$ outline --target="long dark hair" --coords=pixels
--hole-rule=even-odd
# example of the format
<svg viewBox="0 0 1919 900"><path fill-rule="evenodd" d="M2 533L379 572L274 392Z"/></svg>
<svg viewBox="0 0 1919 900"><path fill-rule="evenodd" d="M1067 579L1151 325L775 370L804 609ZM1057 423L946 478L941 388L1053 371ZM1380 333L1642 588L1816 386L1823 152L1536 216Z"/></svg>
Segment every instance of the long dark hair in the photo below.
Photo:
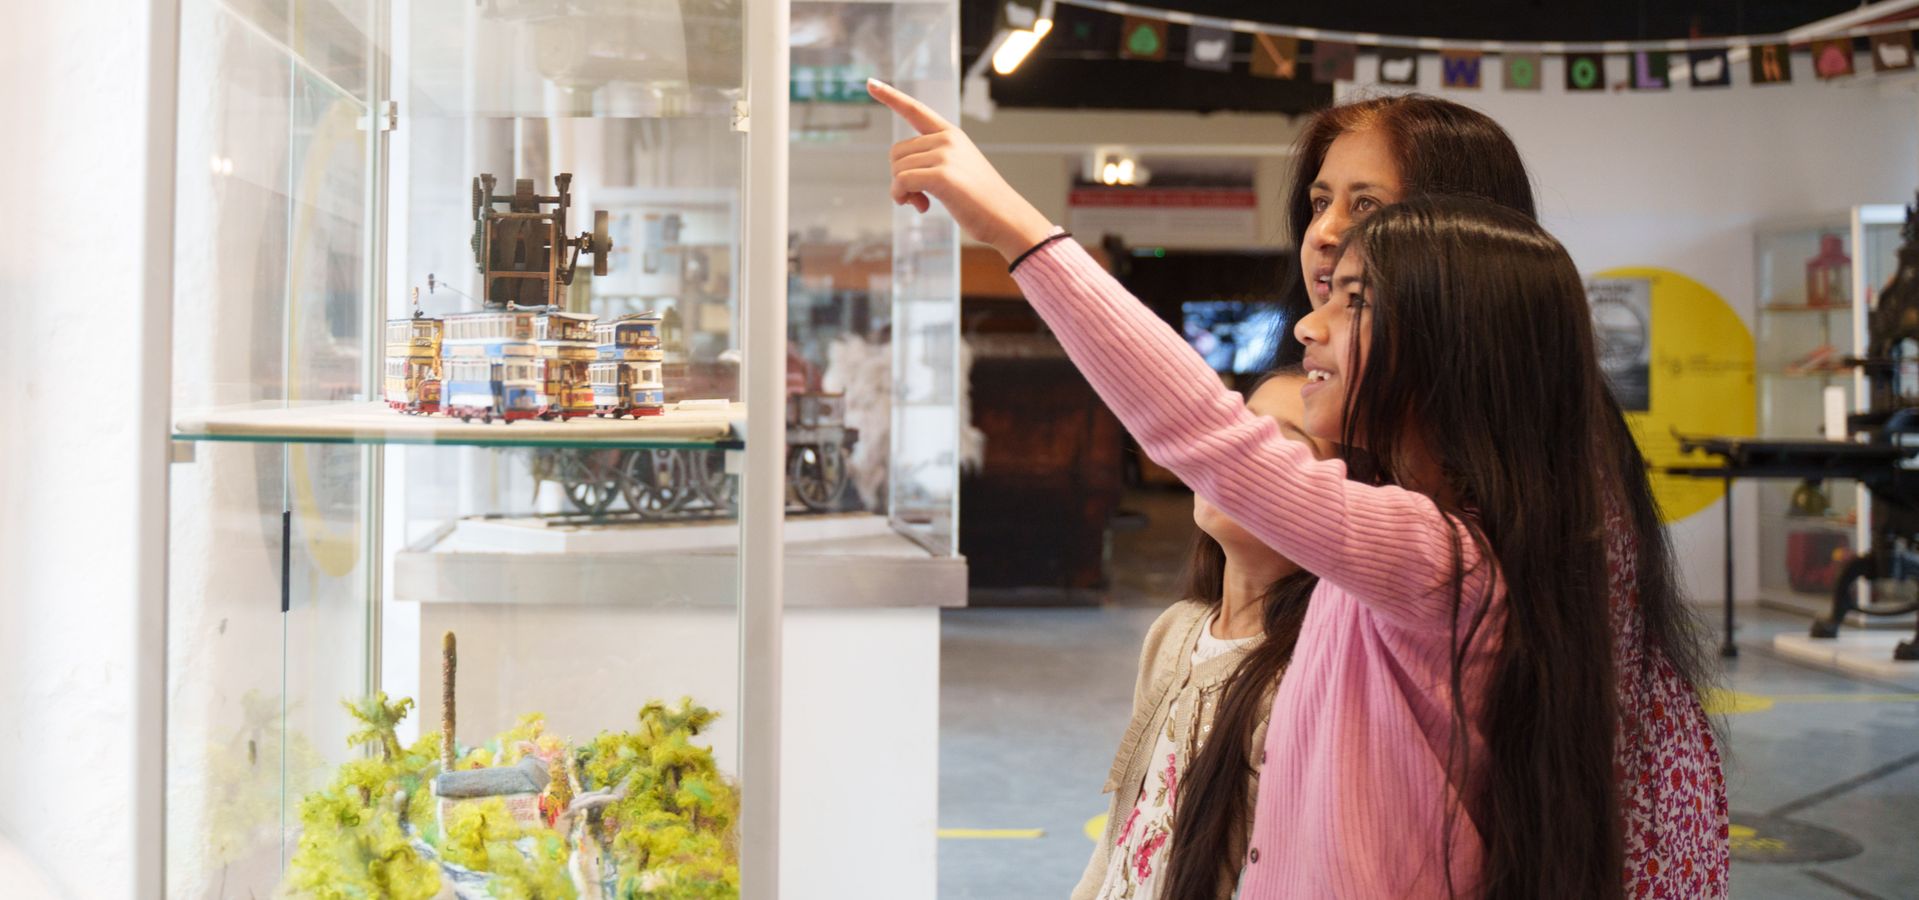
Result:
<svg viewBox="0 0 1919 900"><path fill-rule="evenodd" d="M1316 114L1297 139L1286 206L1291 248L1302 249L1312 219L1311 190L1333 141L1344 134L1379 128L1398 166L1405 194L1438 193L1479 196L1536 218L1534 195L1527 171L1509 135L1487 115L1460 104L1423 94L1373 97L1330 107ZM1274 356L1267 368L1276 369L1299 365L1303 350L1290 326L1311 310L1306 288L1296 258L1289 272L1282 273L1284 322L1272 337Z"/></svg>
<svg viewBox="0 0 1919 900"><path fill-rule="evenodd" d="M1433 498L1496 568L1506 594L1497 616L1490 616L1492 581L1469 605L1455 565L1451 668L1454 741L1449 761L1459 784L1479 786L1464 801L1484 840L1483 880L1470 888L1488 898L1623 897L1623 832L1614 767L1618 672L1614 671L1607 521L1617 516L1631 533L1639 573L1638 604L1650 642L1695 684L1703 667L1690 616L1674 584L1669 548L1636 446L1598 368L1584 286L1565 249L1521 212L1477 198L1414 198L1374 214L1347 233L1346 252L1360 254L1371 291L1370 353L1346 370L1359 373L1350 390L1342 452L1381 483L1404 483L1414 445L1436 463L1445 483ZM1472 699L1485 737L1485 760L1468 760L1463 669L1488 627L1498 629L1484 694Z"/></svg>
<svg viewBox="0 0 1919 900"><path fill-rule="evenodd" d="M1213 729L1194 755L1180 781L1171 838L1164 900L1218 900L1220 886L1235 879L1247 836L1245 826L1251 806L1253 739L1256 728L1271 704L1271 691L1294 653L1310 596L1319 579L1303 570L1275 581L1262 595L1264 638L1246 653L1229 678L1212 723ZM1183 596L1209 602L1217 610L1223 598L1225 553L1218 541L1196 528Z"/></svg>

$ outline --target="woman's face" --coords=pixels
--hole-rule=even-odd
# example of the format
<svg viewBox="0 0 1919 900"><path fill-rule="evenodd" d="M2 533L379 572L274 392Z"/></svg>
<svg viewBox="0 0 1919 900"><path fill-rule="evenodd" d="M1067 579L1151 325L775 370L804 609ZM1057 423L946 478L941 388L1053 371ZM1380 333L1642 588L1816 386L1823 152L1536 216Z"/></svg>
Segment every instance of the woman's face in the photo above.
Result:
<svg viewBox="0 0 1919 900"><path fill-rule="evenodd" d="M1380 208L1402 200L1405 194L1402 176L1382 130L1366 128L1342 134L1330 144L1309 194L1312 214L1298 255L1310 299L1315 309L1324 304L1330 295L1337 249L1348 228Z"/></svg>
<svg viewBox="0 0 1919 900"><path fill-rule="evenodd" d="M1315 298L1313 310L1295 325L1295 334L1305 347L1306 382L1300 391L1303 408L1302 420L1304 433L1331 443L1341 442L1348 399L1364 366L1371 344L1371 289L1366 285L1364 260L1355 248L1340 258L1330 280L1330 293L1324 300Z"/></svg>
<svg viewBox="0 0 1919 900"><path fill-rule="evenodd" d="M1318 457L1326 458L1326 447L1310 438L1302 427L1303 407L1301 393L1304 377L1296 374L1282 374L1266 379L1247 401L1248 408L1256 414L1270 416L1278 422L1282 436L1307 443ZM1195 494L1194 499L1194 519L1199 528L1217 541L1236 558L1247 560L1267 557L1284 565L1286 575L1297 568L1262 543L1212 504Z"/></svg>

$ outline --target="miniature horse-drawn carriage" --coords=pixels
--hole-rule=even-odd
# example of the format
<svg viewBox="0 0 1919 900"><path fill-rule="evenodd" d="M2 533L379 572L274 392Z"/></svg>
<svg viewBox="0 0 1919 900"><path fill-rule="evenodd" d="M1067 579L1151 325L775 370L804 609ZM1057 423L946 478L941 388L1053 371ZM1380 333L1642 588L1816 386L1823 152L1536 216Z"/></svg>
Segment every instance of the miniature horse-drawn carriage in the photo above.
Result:
<svg viewBox="0 0 1919 900"><path fill-rule="evenodd" d="M536 451L532 470L537 484L558 481L574 509L596 519L616 514L615 503L625 501L625 516L644 520L715 518L736 515L737 483L725 470L725 450L645 449L626 450L551 449ZM789 507L811 512L825 512L837 509L849 483L848 459L859 432L844 425L844 395L813 392L789 395L787 410L787 486Z"/></svg>

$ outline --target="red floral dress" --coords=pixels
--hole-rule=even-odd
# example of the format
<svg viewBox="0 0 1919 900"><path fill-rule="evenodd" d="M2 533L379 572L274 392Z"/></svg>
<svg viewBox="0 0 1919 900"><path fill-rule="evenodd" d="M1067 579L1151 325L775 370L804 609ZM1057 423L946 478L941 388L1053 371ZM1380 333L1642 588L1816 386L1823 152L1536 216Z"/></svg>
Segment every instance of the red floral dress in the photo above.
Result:
<svg viewBox="0 0 1919 900"><path fill-rule="evenodd" d="M1621 786L1627 898L1725 898L1729 889L1729 811L1721 759L1713 731L1699 699L1662 652L1647 653L1642 617L1638 613L1636 550L1632 533L1620 515L1608 516L1610 590L1614 636L1614 661L1619 683L1619 714L1614 771Z"/></svg>

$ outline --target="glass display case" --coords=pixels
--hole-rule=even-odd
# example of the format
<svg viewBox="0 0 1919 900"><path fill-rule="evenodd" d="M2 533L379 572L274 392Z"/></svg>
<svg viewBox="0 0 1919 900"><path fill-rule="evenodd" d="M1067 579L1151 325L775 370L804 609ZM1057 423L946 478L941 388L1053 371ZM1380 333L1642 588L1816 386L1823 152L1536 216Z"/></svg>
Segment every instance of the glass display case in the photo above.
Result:
<svg viewBox="0 0 1919 900"><path fill-rule="evenodd" d="M254 0L181 3L176 176L164 835L166 896L617 897L933 896L937 773L938 607L963 603L966 570L955 545L964 384L957 320L957 230L941 211L922 216L890 204L886 148L905 131L863 94L867 76L890 80L958 118L956 2L791 3L732 0Z"/></svg>
<svg viewBox="0 0 1919 900"><path fill-rule="evenodd" d="M1758 230L1755 243L1760 434L1765 437L1847 439L1825 433L1827 404L1849 411L1864 409L1864 376L1847 359L1865 355L1866 319L1882 286L1891 277L1904 213L1899 205L1869 205L1833 214L1774 222ZM1846 559L1867 541L1864 521L1870 516L1869 497L1853 481L1798 482L1757 481L1759 508L1759 581L1762 604L1814 616L1830 611L1832 585Z"/></svg>

